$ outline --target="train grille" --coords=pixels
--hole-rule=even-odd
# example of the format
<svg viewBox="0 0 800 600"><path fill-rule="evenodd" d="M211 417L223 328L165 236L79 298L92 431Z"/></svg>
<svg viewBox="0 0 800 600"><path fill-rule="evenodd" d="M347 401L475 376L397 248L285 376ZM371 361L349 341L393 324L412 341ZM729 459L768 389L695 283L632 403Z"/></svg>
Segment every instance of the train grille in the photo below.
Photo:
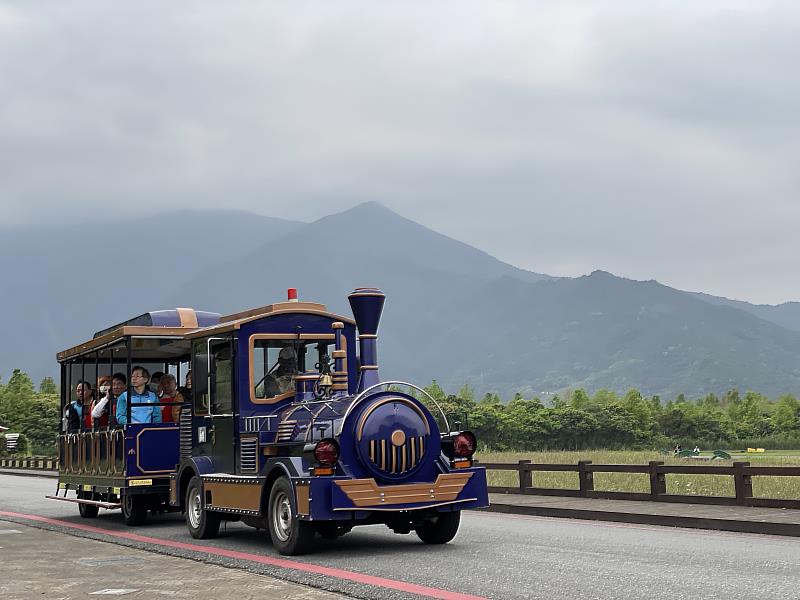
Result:
<svg viewBox="0 0 800 600"><path fill-rule="evenodd" d="M294 437L297 420L288 420L280 423L277 430L276 437L276 441L279 442L290 441Z"/></svg>
<svg viewBox="0 0 800 600"><path fill-rule="evenodd" d="M180 431L180 458L186 458L191 456L193 442L192 437L192 408L188 405L184 405L181 410L179 423Z"/></svg>
<svg viewBox="0 0 800 600"><path fill-rule="evenodd" d="M240 447L240 468L241 472L256 472L258 467L257 460L258 442L258 438L254 437L248 437L246 438L241 438Z"/></svg>
<svg viewBox="0 0 800 600"><path fill-rule="evenodd" d="M394 445L390 439L374 439L369 441L369 458L375 466L386 473L395 474L401 474L411 470L422 460L427 444L427 436L407 437L406 442L399 446Z"/></svg>

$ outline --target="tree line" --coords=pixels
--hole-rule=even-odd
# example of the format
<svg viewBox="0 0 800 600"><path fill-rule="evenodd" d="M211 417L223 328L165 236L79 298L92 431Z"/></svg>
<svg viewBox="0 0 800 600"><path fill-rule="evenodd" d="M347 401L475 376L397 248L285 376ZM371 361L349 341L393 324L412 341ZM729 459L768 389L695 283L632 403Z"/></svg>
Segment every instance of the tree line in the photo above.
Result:
<svg viewBox="0 0 800 600"><path fill-rule="evenodd" d="M590 395L585 389L576 389L555 397L546 405L538 398L526 399L519 393L505 403L497 394L487 393L479 401L470 386L464 386L455 394L448 394L434 381L426 390L442 407L451 422L456 421L460 428L473 430L482 446L497 450L664 449L669 449L680 443L686 449L699 445L702 449L759 447L770 448L800 448L800 401L789 394L772 399L751 390L743 394L732 388L721 396L711 393L701 398L689 399L682 394L665 402L657 395L646 397L634 388L621 395L603 388Z"/></svg>
<svg viewBox="0 0 800 600"><path fill-rule="evenodd" d="M15 368L7 384L0 381L0 425L9 429L10 432L23 434L20 451L40 455L55 455L57 434L60 426L60 401L58 387L51 377L45 377L36 389L28 374ZM5 442L0 447L0 453L5 453Z"/></svg>
<svg viewBox="0 0 800 600"><path fill-rule="evenodd" d="M679 443L686 449L698 445L705 449L757 446L767 448L800 448L800 401L791 394L772 399L753 391L742 394L734 388L719 396L711 393L701 398L689 399L682 395L664 402L657 396L644 396L634 388L621 395L613 391L601 389L590 395L586 390L576 389L555 397L547 405L538 398L526 399L519 393L505 403L497 394L488 393L478 400L470 386L464 386L455 394L448 394L435 381L425 389L442 407L453 427L473 430L482 446L498 450L668 449ZM60 424L59 388L51 377L45 377L37 388L26 373L16 368L7 383L0 382L0 425L25 436L24 443L33 454L54 455L56 439Z"/></svg>

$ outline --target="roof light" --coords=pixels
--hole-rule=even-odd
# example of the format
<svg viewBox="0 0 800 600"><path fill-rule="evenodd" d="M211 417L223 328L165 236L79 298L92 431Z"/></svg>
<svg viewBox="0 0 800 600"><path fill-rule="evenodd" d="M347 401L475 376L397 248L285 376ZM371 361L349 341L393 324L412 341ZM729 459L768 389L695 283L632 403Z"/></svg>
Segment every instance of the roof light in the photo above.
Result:
<svg viewBox="0 0 800 600"><path fill-rule="evenodd" d="M297 288L288 288L287 293L288 301L291 302L298 302L297 292Z"/></svg>

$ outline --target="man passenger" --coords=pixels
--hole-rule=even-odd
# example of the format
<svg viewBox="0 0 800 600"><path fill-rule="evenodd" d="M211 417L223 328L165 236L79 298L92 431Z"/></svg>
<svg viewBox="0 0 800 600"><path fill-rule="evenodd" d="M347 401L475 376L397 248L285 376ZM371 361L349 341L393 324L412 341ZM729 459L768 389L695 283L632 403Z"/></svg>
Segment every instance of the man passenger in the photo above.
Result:
<svg viewBox="0 0 800 600"><path fill-rule="evenodd" d="M76 385L75 391L76 397L67 407L65 411L67 420L67 425L69 430L76 431L81 429L81 425L84 419L84 415L87 414L92 401L92 392L91 385L87 382L81 380Z"/></svg>
<svg viewBox="0 0 800 600"><path fill-rule="evenodd" d="M162 423L162 415L156 394L148 389L148 383L150 379L150 375L147 369L141 366L135 366L131 372L131 382L133 389L131 397L131 405L144 403L155 404L155 406L131 406L131 423ZM116 419L120 425L128 424L127 415L128 392L124 391L117 400Z"/></svg>
<svg viewBox="0 0 800 600"><path fill-rule="evenodd" d="M155 393L159 399L163 394L163 390L161 384L161 380L164 375L164 373L160 371L155 371L152 375L149 382L149 389Z"/></svg>
<svg viewBox="0 0 800 600"><path fill-rule="evenodd" d="M287 392L292 389L294 378L297 374L297 355L295 349L291 346L285 346L280 350L276 369L265 378L265 389L266 397L273 397Z"/></svg>
<svg viewBox="0 0 800 600"><path fill-rule="evenodd" d="M127 382L127 378L123 373L117 372L112 377L110 383L110 389L108 390L104 401L98 402L92 410L92 416L96 423L99 421L100 426L105 426L114 427L117 425L115 417L116 413L116 402L120 395L126 390ZM104 392L101 386L100 391Z"/></svg>

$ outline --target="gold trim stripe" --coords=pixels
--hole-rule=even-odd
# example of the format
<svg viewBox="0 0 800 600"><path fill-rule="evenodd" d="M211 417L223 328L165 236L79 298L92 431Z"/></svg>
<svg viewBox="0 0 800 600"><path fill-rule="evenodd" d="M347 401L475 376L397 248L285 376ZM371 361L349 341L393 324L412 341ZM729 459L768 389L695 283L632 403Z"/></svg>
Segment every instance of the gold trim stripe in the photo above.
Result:
<svg viewBox="0 0 800 600"><path fill-rule="evenodd" d="M180 326L182 327L199 328L196 312L191 308L176 308L180 321Z"/></svg>

